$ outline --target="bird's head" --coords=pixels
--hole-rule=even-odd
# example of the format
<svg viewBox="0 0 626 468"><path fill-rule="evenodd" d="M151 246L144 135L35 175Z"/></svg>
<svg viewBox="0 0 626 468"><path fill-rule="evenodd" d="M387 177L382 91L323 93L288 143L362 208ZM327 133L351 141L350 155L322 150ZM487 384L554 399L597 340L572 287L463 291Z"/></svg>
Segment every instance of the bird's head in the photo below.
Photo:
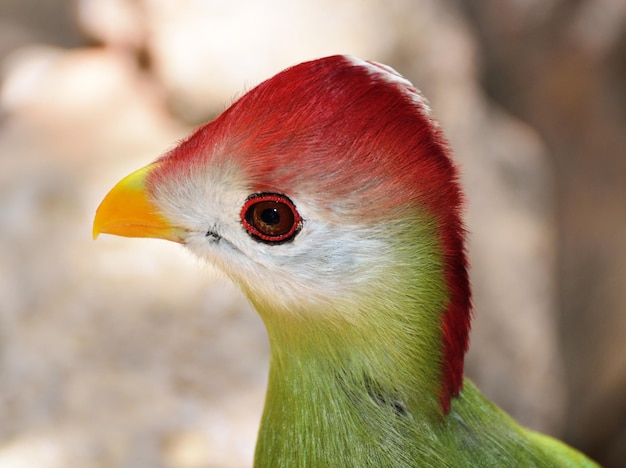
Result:
<svg viewBox="0 0 626 468"><path fill-rule="evenodd" d="M102 201L94 223L94 235L105 233L137 237L157 237L179 242L223 271L240 286L263 317L272 336L272 324L294 320L342 330L364 327L384 328L388 322L416 337L410 346L433 346L440 379L440 398L445 409L460 388L469 327L470 297L464 250L464 233L460 214L461 196L449 151L424 99L405 79L386 66L343 56L334 56L291 67L252 89L212 122L205 125L160 159L120 181Z"/></svg>

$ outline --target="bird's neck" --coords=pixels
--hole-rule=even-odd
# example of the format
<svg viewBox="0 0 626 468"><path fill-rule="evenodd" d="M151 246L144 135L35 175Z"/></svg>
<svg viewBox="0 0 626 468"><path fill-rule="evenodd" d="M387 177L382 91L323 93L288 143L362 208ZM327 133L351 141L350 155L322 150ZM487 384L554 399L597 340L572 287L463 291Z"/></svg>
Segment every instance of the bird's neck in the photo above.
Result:
<svg viewBox="0 0 626 468"><path fill-rule="evenodd" d="M271 347L270 375L263 418L256 453L257 466L297 466L300 461L309 460L308 466L322 466L326 460L336 460L339 451L352 460L376 460L385 465L384 453L396 453L414 446L419 433L414 428L437 424L444 415L440 404L442 348L441 315L447 300L441 264L437 259L429 262L429 269L422 262L421 269L411 268L388 272L400 289L373 286L361 295L361 300L335 305L336 310L287 314L264 310L263 304L255 304L267 326Z"/></svg>
<svg viewBox="0 0 626 468"><path fill-rule="evenodd" d="M379 449L387 444L392 453L398 450L407 450L415 444L414 428L418 425L436 424L443 417L438 396L438 370L435 365L424 365L428 359L438 362L436 354L429 356L397 337L394 341L384 336L390 332L380 327L366 334L358 329L344 330L340 337L310 329L306 333L283 330L270 332L272 349L268 390L256 455L257 466L295 466L303 460L312 460L311 466L323 466L326 460L337 460L337 452L344 452L347 460L359 460L362 456L380 461L380 466L387 466ZM354 466L367 466L365 462Z"/></svg>

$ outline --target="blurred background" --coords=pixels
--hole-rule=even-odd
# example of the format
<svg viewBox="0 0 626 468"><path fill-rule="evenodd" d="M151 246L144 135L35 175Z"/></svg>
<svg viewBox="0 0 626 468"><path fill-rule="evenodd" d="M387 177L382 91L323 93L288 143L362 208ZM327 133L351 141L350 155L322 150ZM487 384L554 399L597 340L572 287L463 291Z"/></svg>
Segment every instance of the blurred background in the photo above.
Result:
<svg viewBox="0 0 626 468"><path fill-rule="evenodd" d="M392 65L426 94L456 153L467 192L475 315L467 373L488 396L526 425L566 440L608 467L626 467L626 3L622 0L299 0L75 0L0 0L0 468L123 467L201 468L250 466L262 407L268 362L268 343L262 324L238 290L176 245L161 241L102 237L92 242L91 224L98 202L119 178L154 159L203 122L216 116L243 92L287 66L323 55L349 53Z"/></svg>

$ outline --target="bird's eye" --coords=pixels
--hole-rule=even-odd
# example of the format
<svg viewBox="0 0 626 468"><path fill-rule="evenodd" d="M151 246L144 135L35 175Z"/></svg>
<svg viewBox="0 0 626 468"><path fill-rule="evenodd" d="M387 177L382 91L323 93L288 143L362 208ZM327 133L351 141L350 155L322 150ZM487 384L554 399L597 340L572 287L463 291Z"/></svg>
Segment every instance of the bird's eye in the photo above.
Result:
<svg viewBox="0 0 626 468"><path fill-rule="evenodd" d="M241 209L241 221L247 232L254 238L261 241L274 244L281 243L291 240L298 232L302 223L302 219L292 201L286 195L271 193L259 193L249 196Z"/></svg>

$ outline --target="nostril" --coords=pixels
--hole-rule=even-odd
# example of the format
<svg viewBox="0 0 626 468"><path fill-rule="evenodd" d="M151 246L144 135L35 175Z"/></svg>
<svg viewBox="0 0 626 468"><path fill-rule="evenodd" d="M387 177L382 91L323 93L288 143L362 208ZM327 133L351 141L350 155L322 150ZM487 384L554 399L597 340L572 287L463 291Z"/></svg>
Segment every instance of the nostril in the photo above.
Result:
<svg viewBox="0 0 626 468"><path fill-rule="evenodd" d="M222 238L221 237L219 234L212 230L210 230L206 232L205 236L213 241L218 241Z"/></svg>

